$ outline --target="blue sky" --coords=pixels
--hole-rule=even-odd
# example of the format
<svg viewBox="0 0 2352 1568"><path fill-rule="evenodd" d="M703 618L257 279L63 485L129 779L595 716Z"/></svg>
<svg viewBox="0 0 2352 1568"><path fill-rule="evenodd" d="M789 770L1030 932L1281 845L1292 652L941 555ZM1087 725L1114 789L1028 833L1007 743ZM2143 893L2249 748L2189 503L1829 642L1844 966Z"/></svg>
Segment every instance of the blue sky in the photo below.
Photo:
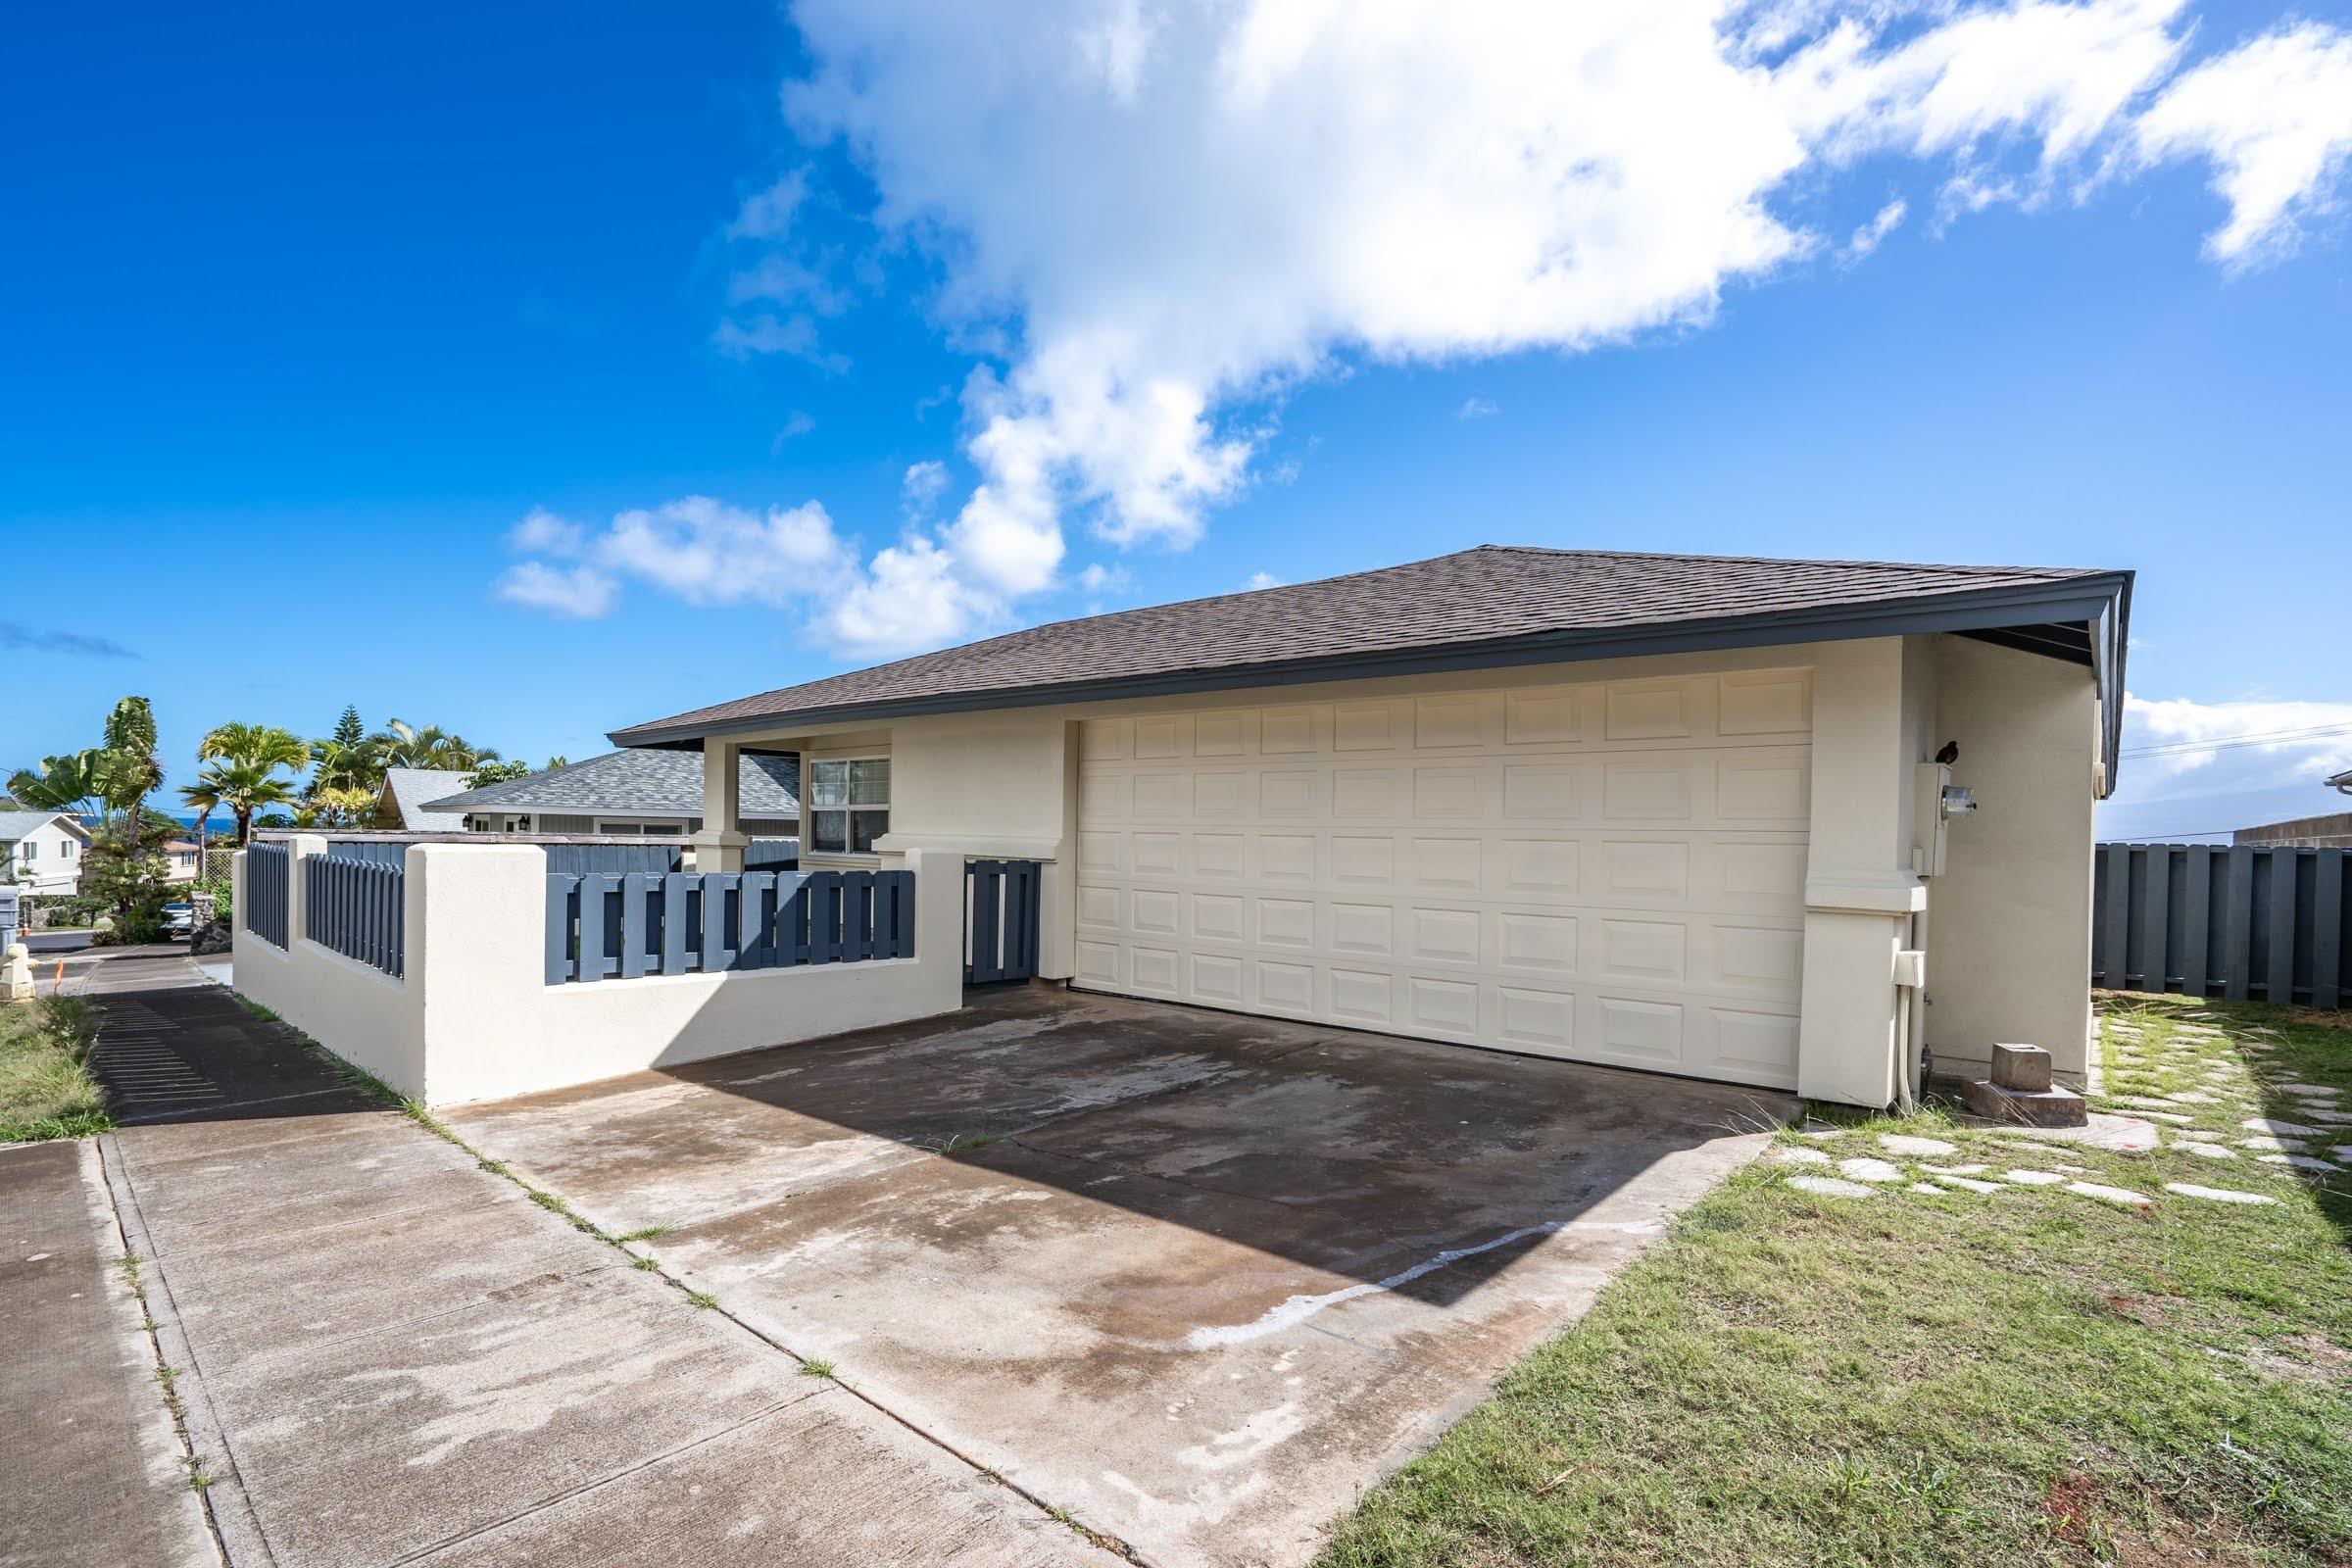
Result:
<svg viewBox="0 0 2352 1568"><path fill-rule="evenodd" d="M813 0L771 6L165 10L20 18L0 64L0 514L20 589L0 611L0 762L87 744L115 696L154 697L176 783L204 727L234 717L322 732L342 707L447 726L524 758L593 753L607 728L1014 624L1409 560L1480 542L2136 567L2133 746L2352 724L2341 645L2352 464L2352 258L2341 214L2352 73L2344 7L2025 5L1905 16L1838 36L1816 8L1688 32L1569 33L1532 46L1413 21L1318 32L1311 7L1260 34L1116 0L976 15ZM2181 834L2330 808L2317 777L2352 763L2352 734L2128 762L2110 831ZM1481 161L1511 138L1567 152L1565 171ZM1561 94L1575 50L1629 66ZM2055 56L2047 92L2015 84Z"/></svg>

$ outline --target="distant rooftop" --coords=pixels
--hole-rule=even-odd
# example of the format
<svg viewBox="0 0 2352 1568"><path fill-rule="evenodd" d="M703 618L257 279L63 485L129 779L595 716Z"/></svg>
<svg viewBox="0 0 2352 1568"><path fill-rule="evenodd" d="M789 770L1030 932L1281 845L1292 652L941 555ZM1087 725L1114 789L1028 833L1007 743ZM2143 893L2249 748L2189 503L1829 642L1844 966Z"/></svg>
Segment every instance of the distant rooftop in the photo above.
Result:
<svg viewBox="0 0 2352 1568"><path fill-rule="evenodd" d="M461 817L466 812L486 810L695 817L703 811L703 760L700 753L632 749L613 752L562 767L434 800L434 809ZM738 812L747 818L790 818L799 816L798 762L796 758L747 755L740 759Z"/></svg>
<svg viewBox="0 0 2352 1568"><path fill-rule="evenodd" d="M450 770L396 767L384 770L383 796L392 803L401 828L412 831L464 830L464 815L430 808L443 797L464 788L470 776L470 770Z"/></svg>

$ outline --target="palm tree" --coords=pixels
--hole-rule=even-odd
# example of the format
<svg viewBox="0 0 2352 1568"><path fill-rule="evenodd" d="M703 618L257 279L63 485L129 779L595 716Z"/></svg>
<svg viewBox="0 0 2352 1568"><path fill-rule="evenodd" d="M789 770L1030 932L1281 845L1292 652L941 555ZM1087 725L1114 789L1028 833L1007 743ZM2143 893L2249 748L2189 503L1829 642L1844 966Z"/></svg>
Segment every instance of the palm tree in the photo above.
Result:
<svg viewBox="0 0 2352 1568"><path fill-rule="evenodd" d="M310 761L310 751L299 737L281 727L232 721L216 726L199 741L198 761L222 760L270 768L282 767L298 772Z"/></svg>
<svg viewBox="0 0 2352 1568"><path fill-rule="evenodd" d="M253 814L259 808L282 804L295 798L291 780L275 777L281 769L298 774L313 757L301 739L282 727L230 721L209 730L198 744L198 760L210 764L200 770L197 784L182 789L182 801L200 811L199 828L212 811L224 806L235 814L240 847L249 844Z"/></svg>
<svg viewBox="0 0 2352 1568"><path fill-rule="evenodd" d="M109 756L106 771L108 804L126 814L129 842L138 844L143 838L142 810L145 795L162 786L164 770L157 749L157 730L151 705L144 697L125 696L111 710L104 726L104 750Z"/></svg>
<svg viewBox="0 0 2352 1568"><path fill-rule="evenodd" d="M239 846L249 846L255 812L264 808L287 804L296 798L291 781L276 776L277 764L263 765L216 759L200 769L197 783L181 789L182 802L209 817L213 810L227 808L234 816Z"/></svg>
<svg viewBox="0 0 2352 1568"><path fill-rule="evenodd" d="M369 743L382 765L446 770L466 770L501 759L497 749L476 746L460 736L433 726L417 727L396 718L390 720L387 729L369 738Z"/></svg>
<svg viewBox="0 0 2352 1568"><path fill-rule="evenodd" d="M37 768L17 770L8 778L8 792L25 808L62 812L97 819L102 825L111 819L109 777L110 759L104 748L43 758Z"/></svg>

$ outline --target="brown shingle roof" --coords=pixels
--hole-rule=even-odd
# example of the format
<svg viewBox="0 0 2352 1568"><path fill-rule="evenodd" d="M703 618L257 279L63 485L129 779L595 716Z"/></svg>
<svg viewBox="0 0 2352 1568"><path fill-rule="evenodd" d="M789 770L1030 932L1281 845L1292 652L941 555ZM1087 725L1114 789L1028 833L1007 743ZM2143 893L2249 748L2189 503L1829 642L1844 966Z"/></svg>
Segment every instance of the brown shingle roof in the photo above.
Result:
<svg viewBox="0 0 2352 1568"><path fill-rule="evenodd" d="M1930 565L1868 562L1817 562L1485 546L1431 560L1314 581L1057 622L705 708L612 733L615 745L674 744L698 736L798 720L995 706L1105 695L1123 683L1141 689L1230 671L1240 685L1294 671L1301 678L1332 678L1444 650L1502 657L1531 646L1557 647L1561 658L1589 656L1643 632L1694 634L1714 625L1786 624L1790 634L1752 641L1804 641L1807 625L1954 598L2082 597L2127 575L2086 569ZM2054 618L2026 611L2023 622Z"/></svg>

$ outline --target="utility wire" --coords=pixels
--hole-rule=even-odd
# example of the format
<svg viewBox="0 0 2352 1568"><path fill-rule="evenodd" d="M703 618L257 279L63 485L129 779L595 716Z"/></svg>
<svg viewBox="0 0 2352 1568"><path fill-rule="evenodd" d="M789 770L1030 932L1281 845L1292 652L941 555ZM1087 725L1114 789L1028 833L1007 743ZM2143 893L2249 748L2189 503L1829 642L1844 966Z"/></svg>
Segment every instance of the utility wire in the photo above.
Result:
<svg viewBox="0 0 2352 1568"><path fill-rule="evenodd" d="M2270 746L2288 745L2300 740L2315 740L2339 736L2352 736L2352 723L2218 738L2212 740L2182 741L2122 750L2119 755L2126 757L2160 756L2233 749L2250 746Z"/></svg>

